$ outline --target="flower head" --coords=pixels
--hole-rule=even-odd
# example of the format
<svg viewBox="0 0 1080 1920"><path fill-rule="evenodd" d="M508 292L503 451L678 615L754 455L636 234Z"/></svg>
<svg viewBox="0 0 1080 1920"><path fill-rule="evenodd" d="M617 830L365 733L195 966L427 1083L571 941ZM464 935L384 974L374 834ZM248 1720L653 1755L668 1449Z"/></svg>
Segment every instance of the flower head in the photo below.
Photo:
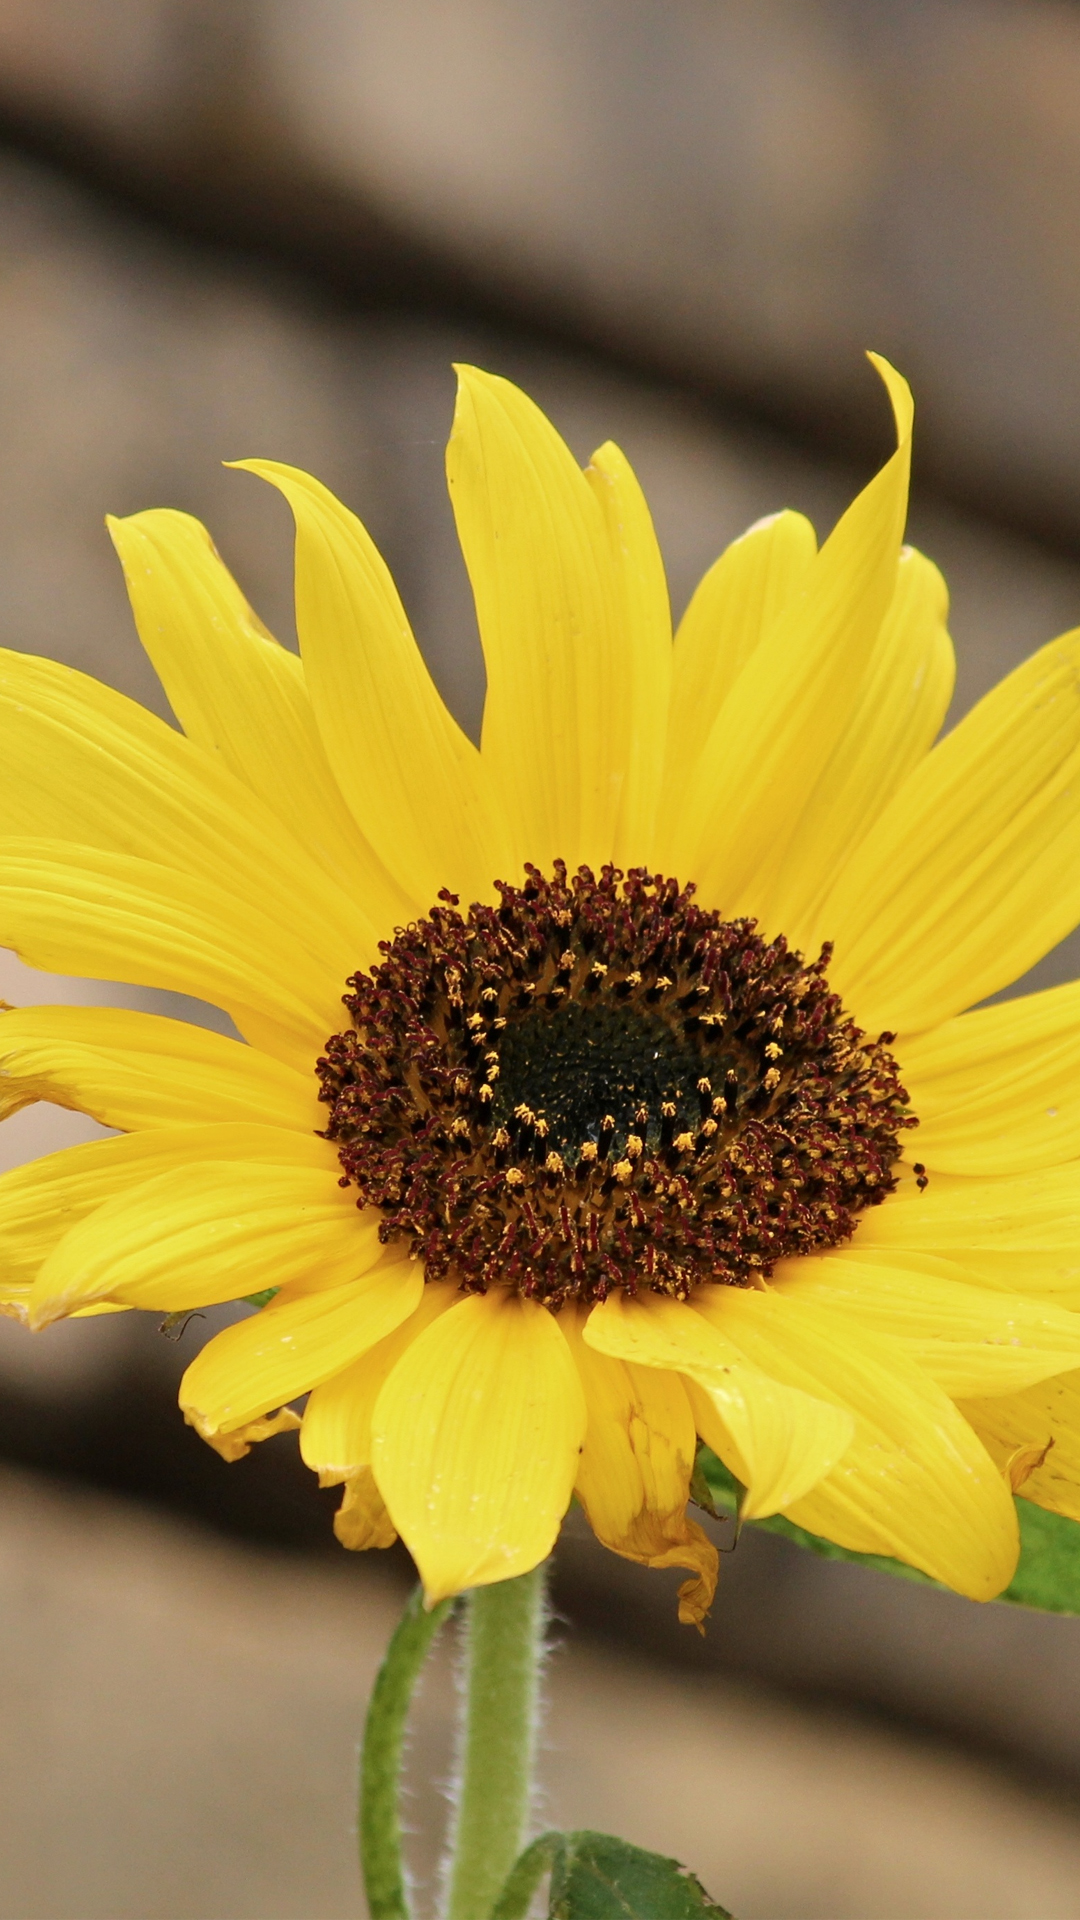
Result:
<svg viewBox="0 0 1080 1920"><path fill-rule="evenodd" d="M643 494L619 449L603 446L584 473L533 403L505 381L464 368L447 470L488 666L482 746L473 748L438 699L385 566L359 522L306 474L269 462L243 463L281 489L295 514L298 660L267 635L194 520L163 510L112 523L139 629L184 733L68 668L8 652L0 664L0 938L35 966L183 990L225 1009L243 1041L149 1014L61 1006L0 1012L0 1113L42 1097L87 1111L119 1131L0 1180L0 1293L7 1310L39 1328L62 1316L128 1306L166 1312L273 1295L203 1347L180 1389L185 1416L229 1459L289 1425L321 1480L345 1487L336 1530L351 1547L407 1541L432 1598L525 1571L547 1555L574 1492L604 1543L643 1563L686 1567L682 1615L700 1620L713 1594L717 1554L686 1510L699 1436L743 1483L748 1517L780 1513L847 1548L895 1556L980 1599L1007 1585L1018 1553L1012 1489L1080 1518L1079 987L980 1008L1080 920L1080 638L1067 634L1018 670L935 747L953 686L945 588L931 563L902 545L912 415L906 385L878 360L896 415L898 449L823 543L790 511L750 528L704 577L673 640L662 566Z"/></svg>
<svg viewBox="0 0 1080 1920"><path fill-rule="evenodd" d="M397 934L379 965L351 981L349 1030L332 1038L317 1068L345 1176L383 1216L383 1240L405 1237L430 1280L451 1273L466 1293L504 1284L553 1308L647 1290L687 1301L702 1283L750 1284L786 1256L814 1252L849 1240L858 1210L892 1192L906 1097L884 1040L868 1043L827 988L823 956L807 968L781 937L767 944L747 920L728 922L695 906L689 892L640 870L568 873L559 861L552 881L531 868L522 889L498 882L499 904L457 912L455 897Z"/></svg>

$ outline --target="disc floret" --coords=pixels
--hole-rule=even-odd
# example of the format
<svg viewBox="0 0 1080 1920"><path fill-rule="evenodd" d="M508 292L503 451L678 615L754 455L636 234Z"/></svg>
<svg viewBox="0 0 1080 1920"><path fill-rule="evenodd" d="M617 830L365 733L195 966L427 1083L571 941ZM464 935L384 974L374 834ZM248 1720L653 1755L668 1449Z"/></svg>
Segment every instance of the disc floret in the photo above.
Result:
<svg viewBox="0 0 1080 1920"><path fill-rule="evenodd" d="M383 961L351 978L345 1000L353 1025L330 1039L317 1069L345 1184L383 1212L382 1239L407 1238L431 1278L453 1273L467 1292L507 1283L553 1307L645 1285L682 1299L704 1280L752 1285L784 1257L833 1247L852 1235L859 1211L892 1191L901 1129L914 1124L885 1033L872 1042L856 1027L827 983L828 947L809 965L779 937L767 942L750 919L726 920L694 903L693 888L639 869L568 870L557 860L552 879L528 865L523 887L497 882L499 904L461 907L447 891L427 916L382 944Z"/></svg>

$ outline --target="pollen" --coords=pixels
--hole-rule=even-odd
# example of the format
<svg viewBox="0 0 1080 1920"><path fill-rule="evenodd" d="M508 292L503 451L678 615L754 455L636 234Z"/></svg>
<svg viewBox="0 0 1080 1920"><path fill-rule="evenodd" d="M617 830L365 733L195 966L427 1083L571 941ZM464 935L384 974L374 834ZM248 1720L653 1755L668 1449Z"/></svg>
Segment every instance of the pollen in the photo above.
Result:
<svg viewBox="0 0 1080 1920"><path fill-rule="evenodd" d="M345 1183L356 1187L359 1206L381 1210L383 1241L405 1241L431 1279L452 1275L467 1292L506 1282L551 1306L649 1287L684 1300L703 1281L759 1286L780 1258L827 1249L852 1237L859 1212L892 1192L901 1131L914 1124L886 1033L873 1040L856 1027L827 983L828 947L809 964L780 937L766 942L750 919L728 920L695 905L692 887L637 869L568 870L558 861L550 878L530 865L523 887L498 882L499 905L468 908L446 892L427 916L382 944L380 964L351 978L345 1000L352 1025L330 1038L316 1069Z"/></svg>

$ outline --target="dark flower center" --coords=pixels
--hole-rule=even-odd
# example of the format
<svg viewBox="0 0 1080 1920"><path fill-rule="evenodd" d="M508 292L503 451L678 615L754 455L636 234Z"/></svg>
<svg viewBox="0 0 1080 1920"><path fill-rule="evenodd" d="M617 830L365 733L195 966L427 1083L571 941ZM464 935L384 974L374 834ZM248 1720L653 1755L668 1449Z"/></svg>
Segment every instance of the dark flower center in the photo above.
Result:
<svg viewBox="0 0 1080 1920"><path fill-rule="evenodd" d="M492 1120L510 1127L519 1108L526 1107L548 1122L547 1147L573 1159L583 1143L605 1148L615 1160L624 1157L630 1137L637 1132L653 1150L661 1144L664 1102L675 1103L676 1113L672 1134L696 1127L701 1117L701 1099L695 1088L702 1071L701 1055L660 1016L639 1007L571 1000L552 1009L534 1008L506 1027L498 1047L499 1071L492 1108Z"/></svg>
<svg viewBox="0 0 1080 1920"><path fill-rule="evenodd" d="M383 962L349 981L352 1027L330 1039L317 1069L346 1183L384 1213L383 1240L407 1238L431 1278L453 1273L467 1291L506 1281L552 1306L646 1285L684 1299L702 1281L749 1284L785 1256L833 1247L852 1235L858 1212L892 1191L900 1130L913 1124L886 1034L870 1042L847 1016L825 979L829 948L809 966L781 937L766 943L751 920L728 921L695 905L691 889L641 870L568 873L558 861L551 880L530 866L522 889L498 882L499 906L473 905L464 916L448 893L424 920L382 943Z"/></svg>

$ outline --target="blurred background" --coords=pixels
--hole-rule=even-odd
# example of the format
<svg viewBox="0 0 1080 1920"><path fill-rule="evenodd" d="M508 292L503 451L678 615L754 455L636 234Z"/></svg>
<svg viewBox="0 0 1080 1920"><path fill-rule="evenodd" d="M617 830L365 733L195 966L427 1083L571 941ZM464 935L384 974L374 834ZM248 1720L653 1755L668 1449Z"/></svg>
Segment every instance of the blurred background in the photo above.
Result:
<svg viewBox="0 0 1080 1920"><path fill-rule="evenodd" d="M441 475L456 359L471 359L528 387L583 459L609 435L629 452L653 505L678 613L703 567L760 513L795 505L824 532L890 446L888 411L862 350L883 350L912 378L919 408L911 538L939 561L952 585L960 711L1027 652L1080 617L1080 7L1045 0L543 0L0 0L0 600L3 644L65 660L166 711L136 642L102 515L167 504L199 514L270 627L291 641L291 523L277 495L220 462L260 454L310 467L363 516L389 559L440 688L474 732L483 696L478 641ZM346 1556L288 1437L227 1468L179 1423L175 1384L214 1317L164 1339L153 1316L124 1315L29 1335L0 1322L0 1916L5 1920L328 1920L358 1912L350 1776L365 1694L410 1573L403 1556ZM707 1639L675 1625L674 1580L614 1560L571 1523L559 1552L544 1818L611 1829L687 1861L743 1920L1064 1920L1080 1912L1080 1622L988 1607L812 1558L760 1534L728 1556ZM0 992L16 1004L76 998L168 1008L167 996L39 977L0 954ZM445 1650L424 1693L414 1751L415 1779L446 1776L453 1683ZM94 1135L91 1123L39 1106L4 1125L0 1165ZM1070 943L1036 970L1040 985L1080 970ZM416 1872L430 1880L433 1846L416 1839Z"/></svg>

